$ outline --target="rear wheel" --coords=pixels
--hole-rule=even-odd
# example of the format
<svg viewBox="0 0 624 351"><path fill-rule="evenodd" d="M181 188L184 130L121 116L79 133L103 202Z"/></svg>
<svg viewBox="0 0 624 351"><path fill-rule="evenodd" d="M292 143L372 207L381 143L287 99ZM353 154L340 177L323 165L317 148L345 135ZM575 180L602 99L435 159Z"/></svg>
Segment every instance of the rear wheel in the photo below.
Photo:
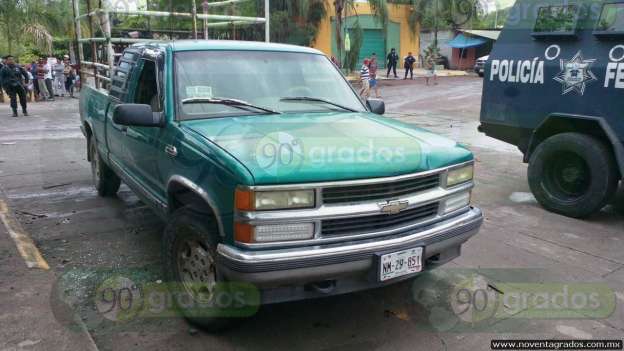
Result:
<svg viewBox="0 0 624 351"><path fill-rule="evenodd" d="M614 207L618 213L624 215L624 181L621 185L619 190L614 198L613 202L612 202Z"/></svg>
<svg viewBox="0 0 624 351"><path fill-rule="evenodd" d="M121 181L119 177L103 162L98 152L95 140L93 136L89 138L89 151L91 163L92 178L94 185L100 196L107 197L115 196L120 187Z"/></svg>
<svg viewBox="0 0 624 351"><path fill-rule="evenodd" d="M581 218L586 217L598 211L605 206L612 197L616 189L618 181L616 165L610 149L601 141L590 136L578 133L563 133L550 137L539 145L531 157L528 172L529 184L536 198L543 207L550 211L574 218Z"/></svg>

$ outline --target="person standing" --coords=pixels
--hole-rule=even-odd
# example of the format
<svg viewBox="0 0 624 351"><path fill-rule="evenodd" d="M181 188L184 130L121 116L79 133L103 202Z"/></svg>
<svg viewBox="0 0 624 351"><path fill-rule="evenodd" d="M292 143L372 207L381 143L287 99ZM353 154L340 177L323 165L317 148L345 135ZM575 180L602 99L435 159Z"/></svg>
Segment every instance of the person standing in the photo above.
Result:
<svg viewBox="0 0 624 351"><path fill-rule="evenodd" d="M35 97L34 92L34 82L33 84L34 79L30 71L30 65L25 67L24 67L28 77L28 82L26 85L26 91L28 98L28 102L33 102Z"/></svg>
<svg viewBox="0 0 624 351"><path fill-rule="evenodd" d="M31 64L29 71L33 78L31 83L32 83L34 90L34 96L36 102L40 99L40 93L37 76L37 62L33 61Z"/></svg>
<svg viewBox="0 0 624 351"><path fill-rule="evenodd" d="M54 100L53 78L53 71L51 63L47 59L45 62L45 73L46 71L44 78L45 86L49 94L49 100Z"/></svg>
<svg viewBox="0 0 624 351"><path fill-rule="evenodd" d="M17 102L18 96L24 117L28 115L27 110L26 90L25 92L24 83L28 84L28 75L24 69L16 64L13 56L10 55L5 58L6 64L0 72L0 80L2 83L4 89L10 97L10 104L13 111L13 117L18 117Z"/></svg>
<svg viewBox="0 0 624 351"><path fill-rule="evenodd" d="M74 82L76 77L76 73L74 69L69 61L69 58L66 58L64 63L65 65L64 73L65 79L65 88L66 92L70 94L70 97L74 98Z"/></svg>
<svg viewBox="0 0 624 351"><path fill-rule="evenodd" d="M396 70L399 57L397 53L395 48L392 48L390 53L387 56L387 67L388 65L387 74L387 79L389 76L391 71L393 71L394 77L398 78L397 72Z"/></svg>
<svg viewBox="0 0 624 351"><path fill-rule="evenodd" d="M425 57L425 63L426 75L425 73L426 84L428 87L430 79L433 78L434 82L434 85L437 85L437 78L436 67L437 57L434 53Z"/></svg>
<svg viewBox="0 0 624 351"><path fill-rule="evenodd" d="M405 57L404 62L405 73L404 80L406 80L408 75L409 72L410 74L410 79L413 80L413 73L414 65L416 61L415 57L411 54L413 53L409 51L408 56Z"/></svg>
<svg viewBox="0 0 624 351"><path fill-rule="evenodd" d="M54 87L55 95L63 97L65 96L65 84L66 80L64 72L65 70L65 64L59 58L55 61L57 62L52 65L53 73L53 83Z"/></svg>
<svg viewBox="0 0 624 351"><path fill-rule="evenodd" d="M43 100L48 100L52 98L49 94L45 81L46 73L47 73L44 61L42 58L40 58L37 65L36 72L37 81L41 98Z"/></svg>
<svg viewBox="0 0 624 351"><path fill-rule="evenodd" d="M0 81L0 103L4 103L4 95L2 85L1 79ZM4 59L2 58L0 58L0 72L4 66Z"/></svg>
<svg viewBox="0 0 624 351"><path fill-rule="evenodd" d="M370 92L370 71L369 67L370 61L368 58L365 58L360 73L360 77L362 85L362 88L360 92L360 96L365 100L369 98Z"/></svg>
<svg viewBox="0 0 624 351"><path fill-rule="evenodd" d="M375 94L376 98L381 98L377 76L378 66L377 58L376 53L372 53L370 63L368 67L369 67L370 80L370 89L375 91Z"/></svg>

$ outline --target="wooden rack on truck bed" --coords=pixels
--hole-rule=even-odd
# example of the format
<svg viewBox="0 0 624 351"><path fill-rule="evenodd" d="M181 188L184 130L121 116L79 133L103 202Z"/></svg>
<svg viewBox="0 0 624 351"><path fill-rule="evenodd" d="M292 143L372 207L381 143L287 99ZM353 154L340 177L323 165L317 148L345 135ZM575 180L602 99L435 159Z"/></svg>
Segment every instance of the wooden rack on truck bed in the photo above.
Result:
<svg viewBox="0 0 624 351"><path fill-rule="evenodd" d="M205 0L201 3L203 10L201 14L197 12L197 0L192 0L190 12L158 11L151 10L132 9L127 2L125 8L116 3L114 7L111 0L100 0L97 8L93 8L91 0L72 0L73 4L76 40L78 51L78 64L80 68L80 74L93 77L96 89L101 87L103 81L107 86L111 81L112 69L115 64L115 57L122 54L116 53L115 45L128 45L141 42L145 43L161 40L146 38L114 37L111 19L112 15L129 16L142 16L160 18L171 18L192 19L191 39L208 39L208 28L216 28L242 25L265 24L265 41L270 42L270 0L264 0L264 17L254 17L213 14L209 14L210 9L226 7L251 0L227 0L212 2ZM81 20L88 20L89 34L86 38L82 35ZM84 44L90 44L90 60L85 59ZM198 33L198 20L203 20L203 34ZM81 4L84 1L87 13L81 14ZM99 25L101 34L97 37L96 25ZM171 31L170 32L184 33L184 31ZM87 81L81 77L82 82Z"/></svg>

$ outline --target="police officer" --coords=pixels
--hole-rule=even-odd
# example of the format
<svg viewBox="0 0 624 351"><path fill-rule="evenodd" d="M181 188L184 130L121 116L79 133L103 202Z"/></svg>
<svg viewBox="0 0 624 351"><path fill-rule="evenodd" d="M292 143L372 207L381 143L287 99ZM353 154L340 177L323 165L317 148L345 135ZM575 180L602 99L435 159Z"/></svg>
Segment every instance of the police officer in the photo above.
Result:
<svg viewBox="0 0 624 351"><path fill-rule="evenodd" d="M13 117L18 117L17 108L17 97L18 95L24 116L28 116L27 109L26 91L22 82L22 78L24 78L24 82L27 84L29 80L26 71L21 67L15 64L14 57L9 55L10 56L5 57L5 66L0 71L0 80L2 83L4 89L10 97L10 102L13 113Z"/></svg>
<svg viewBox="0 0 624 351"><path fill-rule="evenodd" d="M395 48L392 48L390 53L386 56L387 62L387 79L392 71L394 74L395 78L398 78L397 71L396 71L399 58Z"/></svg>

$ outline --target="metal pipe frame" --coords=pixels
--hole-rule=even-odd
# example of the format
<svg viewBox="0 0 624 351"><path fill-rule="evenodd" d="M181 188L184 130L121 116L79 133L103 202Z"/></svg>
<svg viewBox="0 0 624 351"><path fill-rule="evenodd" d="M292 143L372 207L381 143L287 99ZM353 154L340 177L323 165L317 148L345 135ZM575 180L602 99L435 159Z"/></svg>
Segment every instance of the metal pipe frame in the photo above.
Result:
<svg viewBox="0 0 624 351"><path fill-rule="evenodd" d="M142 16L165 17L171 17L194 18L192 13L158 11L140 10L121 10L111 9L107 10L103 9L98 9L86 14L82 15L78 17L79 20L83 18L90 17L97 15L100 13L106 12L115 14L133 16ZM253 23L265 23L267 22L266 18L258 17L251 17L241 16L200 14L198 13L196 18L201 19L228 21L241 21Z"/></svg>
<svg viewBox="0 0 624 351"><path fill-rule="evenodd" d="M211 2L207 3L206 7L218 7L230 5L249 1L250 0L225 0L227 1Z"/></svg>
<svg viewBox="0 0 624 351"><path fill-rule="evenodd" d="M92 9L88 0L87 5L87 13L80 14L79 0L73 0L74 14L74 23L76 30L76 39L78 46L79 63L92 67L94 72L80 71L95 78L96 88L99 88L99 80L110 82L111 78L99 74L98 69L105 69L111 75L114 64L114 58L121 55L114 52L112 44L129 44L147 42L157 42L161 40L147 39L119 38L113 38L110 18L110 14L135 16L170 17L192 18L193 22L193 36L197 40L197 19L205 20L204 30L210 27L222 27L232 25L265 24L265 41L270 43L270 0L265 0L265 18L253 17L224 15L198 14L196 8L196 1L193 0L193 13L140 10L102 9ZM224 0L205 4L206 8L210 7L215 8L241 3L250 0ZM97 43L104 43L106 47L106 59L108 65L97 62ZM94 37L94 17L98 17L103 30L105 37ZM83 38L80 24L81 19L89 20L90 38ZM92 61L84 61L83 43L90 43L93 59ZM208 20L214 20L219 22L207 23Z"/></svg>

